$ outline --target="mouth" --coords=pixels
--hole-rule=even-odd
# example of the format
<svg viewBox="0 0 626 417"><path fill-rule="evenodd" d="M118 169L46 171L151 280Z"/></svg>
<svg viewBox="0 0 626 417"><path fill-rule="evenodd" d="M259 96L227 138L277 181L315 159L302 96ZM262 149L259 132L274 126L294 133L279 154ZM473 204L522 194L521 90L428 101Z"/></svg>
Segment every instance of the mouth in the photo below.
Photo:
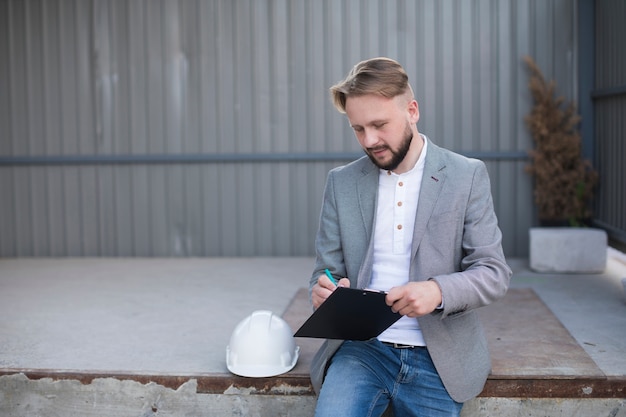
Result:
<svg viewBox="0 0 626 417"><path fill-rule="evenodd" d="M379 158L383 156L386 152L388 147L382 146L381 147L371 148L368 149L368 151L371 155Z"/></svg>

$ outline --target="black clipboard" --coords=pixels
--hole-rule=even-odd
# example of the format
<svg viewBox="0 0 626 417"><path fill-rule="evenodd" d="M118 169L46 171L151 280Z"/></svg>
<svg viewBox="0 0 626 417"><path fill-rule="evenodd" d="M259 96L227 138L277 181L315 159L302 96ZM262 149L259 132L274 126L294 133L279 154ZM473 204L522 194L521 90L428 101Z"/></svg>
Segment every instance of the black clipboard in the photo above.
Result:
<svg viewBox="0 0 626 417"><path fill-rule="evenodd" d="M394 323L401 318L400 314L394 313L385 302L386 293L376 291L338 287L305 322L294 335L294 337L302 337L349 340L367 340L376 337Z"/></svg>

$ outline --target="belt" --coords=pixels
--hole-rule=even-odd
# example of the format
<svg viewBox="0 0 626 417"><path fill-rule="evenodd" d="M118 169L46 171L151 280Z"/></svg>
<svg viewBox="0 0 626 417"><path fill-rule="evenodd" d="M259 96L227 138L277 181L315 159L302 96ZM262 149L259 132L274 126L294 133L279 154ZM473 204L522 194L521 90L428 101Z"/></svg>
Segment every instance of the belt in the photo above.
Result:
<svg viewBox="0 0 626 417"><path fill-rule="evenodd" d="M419 346L402 344L389 342L385 342L383 341L382 343L387 346L389 346L398 349L407 349L420 348L424 348L424 346Z"/></svg>

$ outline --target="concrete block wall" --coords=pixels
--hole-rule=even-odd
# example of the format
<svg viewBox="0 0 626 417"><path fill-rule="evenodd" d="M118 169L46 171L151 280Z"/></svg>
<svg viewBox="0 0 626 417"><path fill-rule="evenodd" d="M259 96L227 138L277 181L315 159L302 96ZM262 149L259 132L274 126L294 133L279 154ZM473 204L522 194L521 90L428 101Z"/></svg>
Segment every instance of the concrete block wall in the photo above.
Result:
<svg viewBox="0 0 626 417"><path fill-rule="evenodd" d="M176 417L183 416L206 417L308 417L313 416L316 398L312 395L286 395L258 394L238 390L228 391L222 394L198 394L196 380L191 379L175 390L153 383L143 384L134 381L109 378L94 379L89 385L75 380L53 380L49 378L31 380L22 374L0 376L0 417L31 417L35 416L58 417ZM588 417L599 416L626 417L626 399L612 398L575 399L525 398L487 398L479 397L465 404L461 417L491 416L508 417L544 417L548 416L571 417Z"/></svg>

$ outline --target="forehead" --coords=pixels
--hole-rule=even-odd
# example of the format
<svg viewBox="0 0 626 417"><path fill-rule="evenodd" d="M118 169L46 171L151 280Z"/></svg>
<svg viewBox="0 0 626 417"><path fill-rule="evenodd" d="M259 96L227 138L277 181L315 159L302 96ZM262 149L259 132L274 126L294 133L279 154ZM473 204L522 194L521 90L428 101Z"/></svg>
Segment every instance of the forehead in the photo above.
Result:
<svg viewBox="0 0 626 417"><path fill-rule="evenodd" d="M352 125L365 125L374 121L387 120L397 117L401 117L406 109L406 104L402 96L397 96L393 98L387 98L379 95L371 94L356 96L350 96L346 99L345 112Z"/></svg>

